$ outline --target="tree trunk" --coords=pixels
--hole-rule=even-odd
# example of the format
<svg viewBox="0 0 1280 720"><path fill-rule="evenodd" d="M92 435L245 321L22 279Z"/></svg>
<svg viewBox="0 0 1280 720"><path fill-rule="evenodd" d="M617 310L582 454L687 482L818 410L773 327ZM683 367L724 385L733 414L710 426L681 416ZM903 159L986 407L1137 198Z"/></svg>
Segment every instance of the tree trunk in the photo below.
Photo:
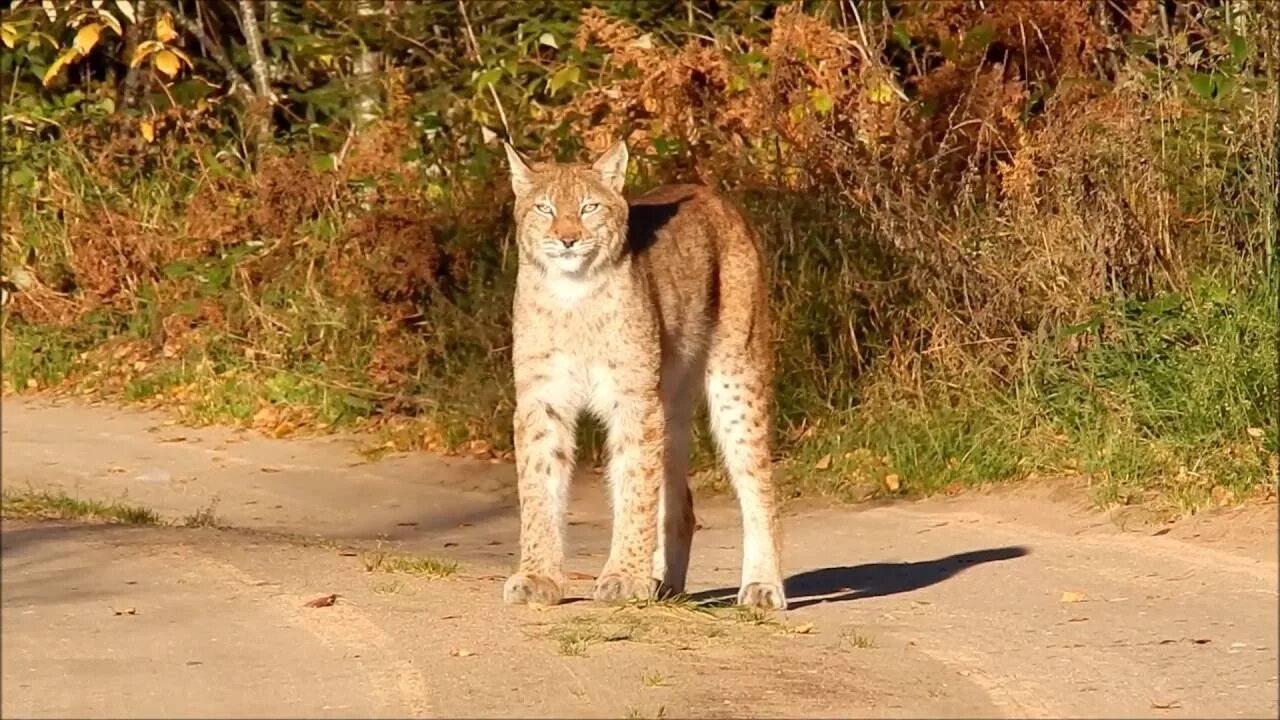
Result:
<svg viewBox="0 0 1280 720"><path fill-rule="evenodd" d="M130 65L126 73L121 91L117 98L117 112L122 112L133 107L137 102L138 96L141 90L143 71L140 65L134 66ZM141 28L149 17L148 12L149 0L136 0L134 21L125 32L126 50L126 62L131 62L138 46Z"/></svg>
<svg viewBox="0 0 1280 720"><path fill-rule="evenodd" d="M254 101L248 113L250 132L258 146L264 143L270 138L271 124L271 110L275 103L275 96L271 89L267 64L263 52L257 17L252 0L240 0L241 23L250 59L250 70L255 89Z"/></svg>
<svg viewBox="0 0 1280 720"><path fill-rule="evenodd" d="M379 73L382 63L382 53L370 50L368 44L362 40L360 51L355 60L353 71L356 87L356 91L353 109L353 121L356 128L363 128L379 116ZM370 22L370 18L381 13L371 0L357 0L356 13L362 26Z"/></svg>

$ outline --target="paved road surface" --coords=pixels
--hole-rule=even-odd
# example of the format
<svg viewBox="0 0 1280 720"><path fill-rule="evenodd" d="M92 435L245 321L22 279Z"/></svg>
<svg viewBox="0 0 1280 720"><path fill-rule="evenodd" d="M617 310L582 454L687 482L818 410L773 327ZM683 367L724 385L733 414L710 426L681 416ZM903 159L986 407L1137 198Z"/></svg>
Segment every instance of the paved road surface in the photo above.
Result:
<svg viewBox="0 0 1280 720"><path fill-rule="evenodd" d="M3 635L0 707L5 717L298 717L302 716L587 717L1277 717L1277 577L1275 504L1127 533L1078 502L1031 489L872 507L796 509L786 516L785 558L793 609L763 624L663 607L616 612L582 600L542 611L501 605L501 580L513 564L518 529L510 466L414 454L366 462L344 438L272 440L223 428L189 429L144 412L11 397L2 402L4 491L59 490L84 498L129 501L178 520L210 506L226 528L139 527L25 520L3 522ZM731 591L737 575L738 527L733 505L720 498L701 504L690 588L710 596ZM574 499L570 595L585 596L607 550L607 515L599 483L586 478ZM457 576L437 580L365 570L377 549L450 558L462 566ZM307 600L337 593L332 607L306 608Z"/></svg>

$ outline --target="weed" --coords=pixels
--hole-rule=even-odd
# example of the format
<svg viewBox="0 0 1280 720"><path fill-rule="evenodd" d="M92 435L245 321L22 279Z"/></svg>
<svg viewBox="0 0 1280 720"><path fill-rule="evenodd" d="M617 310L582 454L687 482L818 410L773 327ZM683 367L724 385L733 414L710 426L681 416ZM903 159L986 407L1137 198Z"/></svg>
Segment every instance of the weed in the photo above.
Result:
<svg viewBox="0 0 1280 720"><path fill-rule="evenodd" d="M217 528L226 526L215 513L216 500L208 506L200 508L185 517L181 524L186 527L212 527Z"/></svg>
<svg viewBox="0 0 1280 720"><path fill-rule="evenodd" d="M598 616L582 616L559 623L548 634L556 641L559 654L567 656L583 656L589 647L595 644L637 639L643 629L642 620L637 617L610 618L604 621Z"/></svg>
<svg viewBox="0 0 1280 720"><path fill-rule="evenodd" d="M666 687L670 685L668 678L659 671L651 671L642 676L642 683L647 687L657 688L658 687Z"/></svg>
<svg viewBox="0 0 1280 720"><path fill-rule="evenodd" d="M841 633L840 640L841 645L845 647L857 649L871 649L876 647L874 642L870 637L861 634L854 630L850 629Z"/></svg>
<svg viewBox="0 0 1280 720"><path fill-rule="evenodd" d="M433 557L390 553L380 550L361 553L361 560L367 572L399 573L430 578L445 578L456 574L459 568L458 563Z"/></svg>
<svg viewBox="0 0 1280 720"><path fill-rule="evenodd" d="M395 580L375 583L372 588L374 593L382 595L392 595L400 593L403 589L403 584Z"/></svg>
<svg viewBox="0 0 1280 720"><path fill-rule="evenodd" d="M21 493L5 491L3 495L3 517L8 518L31 518L100 521L134 525L158 525L161 521L157 513L151 509L136 505L75 498L62 493L35 492Z"/></svg>

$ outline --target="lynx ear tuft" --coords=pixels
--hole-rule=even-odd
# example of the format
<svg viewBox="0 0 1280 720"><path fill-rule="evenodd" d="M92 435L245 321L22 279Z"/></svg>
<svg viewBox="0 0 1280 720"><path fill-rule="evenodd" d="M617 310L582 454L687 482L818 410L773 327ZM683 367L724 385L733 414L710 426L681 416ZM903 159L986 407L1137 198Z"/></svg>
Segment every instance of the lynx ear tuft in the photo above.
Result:
<svg viewBox="0 0 1280 720"><path fill-rule="evenodd" d="M510 169L510 176L512 188L517 197L521 197L527 194L533 188L533 171L513 147L508 143L504 141L503 146L506 153Z"/></svg>
<svg viewBox="0 0 1280 720"><path fill-rule="evenodd" d="M625 140L620 140L611 147L592 165L593 169L601 175L610 188L616 192L621 193L625 184L626 174L629 158L629 152Z"/></svg>

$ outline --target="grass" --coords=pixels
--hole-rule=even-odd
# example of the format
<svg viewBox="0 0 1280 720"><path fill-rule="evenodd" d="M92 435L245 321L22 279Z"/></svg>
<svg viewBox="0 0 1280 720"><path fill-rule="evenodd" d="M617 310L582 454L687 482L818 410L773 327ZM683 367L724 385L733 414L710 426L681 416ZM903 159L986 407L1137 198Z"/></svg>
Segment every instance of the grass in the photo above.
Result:
<svg viewBox="0 0 1280 720"><path fill-rule="evenodd" d="M647 687L655 688L662 687L666 687L670 685L669 679L665 675L658 671L652 671L644 674L641 679L643 684Z"/></svg>
<svg viewBox="0 0 1280 720"><path fill-rule="evenodd" d="M597 644L633 640L639 636L644 628L642 619L638 617L621 618L616 621L603 621L595 616L581 616L556 625L548 634L556 643L559 654L573 657L585 655L588 648Z"/></svg>
<svg viewBox="0 0 1280 720"><path fill-rule="evenodd" d="M182 522L183 527L206 527L221 528L227 525L215 514L216 500L208 506L200 508L185 517Z"/></svg>
<svg viewBox="0 0 1280 720"><path fill-rule="evenodd" d="M390 553L379 550L362 553L361 560L367 572L397 573L429 578L445 578L455 575L460 568L457 562L426 556Z"/></svg>
<svg viewBox="0 0 1280 720"><path fill-rule="evenodd" d="M679 650L695 649L727 637L733 630L746 631L758 628L776 629L781 625L768 612L757 609L732 606L710 606L693 602L686 598L678 598L623 604L610 610L574 616L552 624L544 634L556 643L557 651L564 656L584 656L592 646L623 641L656 644Z"/></svg>
<svg viewBox="0 0 1280 720"><path fill-rule="evenodd" d="M395 580L375 583L372 587L373 593L381 595L392 595L400 593L404 587L402 582Z"/></svg>
<svg viewBox="0 0 1280 720"><path fill-rule="evenodd" d="M655 720L663 720L667 717L665 705L658 707L652 716L637 708L629 708L623 716L629 720L640 720L652 717Z"/></svg>
<svg viewBox="0 0 1280 720"><path fill-rule="evenodd" d="M841 633L840 642L842 646L857 649L871 649L876 647L874 640L867 636L861 634L854 630L847 630Z"/></svg>
<svg viewBox="0 0 1280 720"><path fill-rule="evenodd" d="M44 519L98 521L134 525L159 525L162 521L156 512L148 508L136 505L75 498L62 493L34 492L20 493L5 491L2 497L3 517L7 519Z"/></svg>
<svg viewBox="0 0 1280 720"><path fill-rule="evenodd" d="M1015 481L1036 475L1087 477L1097 505L1149 504L1171 515L1186 515L1211 506L1238 502L1257 492L1275 494L1277 438L1274 418L1277 395L1275 340L1277 297L1274 282L1242 286L1206 278L1183 293L1168 293L1143 301L1125 301L1098 308L1088 322L1066 328L1043 342L1012 383L998 384L982 377L958 378L934 377L932 400L874 399L826 424L801 441L783 464L782 482L794 494L818 494L854 501L880 496L944 493L984 483Z"/></svg>

